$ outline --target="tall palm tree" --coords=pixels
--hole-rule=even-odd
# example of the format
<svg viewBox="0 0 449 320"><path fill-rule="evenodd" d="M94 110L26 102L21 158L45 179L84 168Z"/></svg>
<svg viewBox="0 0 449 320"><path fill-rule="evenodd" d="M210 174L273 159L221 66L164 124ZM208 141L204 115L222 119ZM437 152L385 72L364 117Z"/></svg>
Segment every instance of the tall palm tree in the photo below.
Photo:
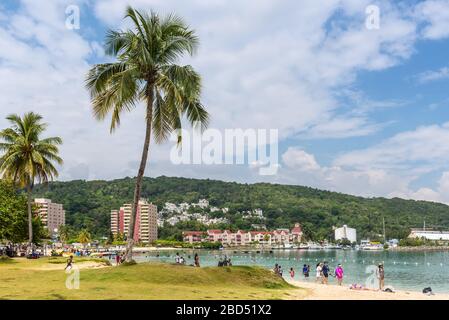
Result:
<svg viewBox="0 0 449 320"><path fill-rule="evenodd" d="M61 138L57 137L52 137L41 139L41 135L45 130L47 126L42 120L41 116L32 112L30 112L21 117L15 114L10 115L6 118L11 123L11 127L0 131L0 151L4 152L0 159L0 175L4 178L12 181L27 190L29 248L32 247L33 240L32 217L32 206L31 193L35 182L45 183L53 179L58 176L58 172L53 163L62 165L63 161L58 155L59 151L58 147L62 142Z"/></svg>
<svg viewBox="0 0 449 320"><path fill-rule="evenodd" d="M145 102L145 112L146 132L140 164L136 179L132 210L127 239L126 261L132 261L132 248L134 244L134 227L138 204L141 194L142 181L147 163L150 141L153 133L155 143L162 143L175 131L178 135L178 144L181 140L181 121L184 115L191 124L199 124L203 130L208 124L208 113L200 102L201 88L201 77L190 65L183 66L176 64L179 58L186 54L193 55L198 45L198 39L194 31L189 28L180 17L171 15L161 18L153 11L149 14L140 12L128 7L125 18L130 19L132 23L132 29L117 31L109 31L106 38L106 53L116 58L115 62L95 65L91 69L86 80L86 86L90 90L94 115L99 120L103 120L111 113L111 133L119 126L122 113L133 110L139 102Z"/></svg>

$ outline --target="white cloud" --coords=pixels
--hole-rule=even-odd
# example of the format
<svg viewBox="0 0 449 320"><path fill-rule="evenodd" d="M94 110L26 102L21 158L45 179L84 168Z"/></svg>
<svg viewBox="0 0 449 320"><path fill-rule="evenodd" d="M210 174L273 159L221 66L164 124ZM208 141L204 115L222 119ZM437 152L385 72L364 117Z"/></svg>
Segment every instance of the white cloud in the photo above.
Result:
<svg viewBox="0 0 449 320"><path fill-rule="evenodd" d="M423 38L435 40L448 37L449 35L449 0L428 0L420 3L416 6L414 14L415 18L419 20L424 23L424 25L421 31L421 35Z"/></svg>
<svg viewBox="0 0 449 320"><path fill-rule="evenodd" d="M447 166L447 160L449 156L449 129L449 122L439 125L422 126L414 130L400 133L376 145L364 149L348 152L337 157L334 163L339 166L362 168L387 168L399 170L412 170L418 172L426 172L443 168Z"/></svg>
<svg viewBox="0 0 449 320"><path fill-rule="evenodd" d="M316 161L314 156L298 148L290 148L282 155L283 165L280 171L280 179L288 183L305 185L328 190L348 193L363 196L369 196L388 195L394 192L400 191L405 192L408 190L408 185L412 179L410 177L397 175L382 169L345 169L339 166L320 166Z"/></svg>
<svg viewBox="0 0 449 320"><path fill-rule="evenodd" d="M429 5L418 5L412 15L389 1L381 1L381 29L368 31L364 26L365 9L371 0L332 0L318 3L314 1L278 1L196 0L185 2L170 0L99 0L95 2L77 1L82 7L81 13L94 7L96 17L113 29L127 24L122 19L127 4L164 13L175 11L198 31L202 45L197 58L184 60L199 70L204 79L204 100L212 115L212 126L219 128L279 128L281 138L343 138L373 134L384 126L369 118L370 109L399 106L396 102L370 100L362 95L349 106L341 102L341 93L353 86L360 71L382 70L400 64L412 55L419 37L440 38L445 36L445 6L433 15L434 10L446 2L429 1ZM22 0L17 12L0 15L0 47L9 49L0 51L0 128L6 125L4 117L11 112L22 113L29 110L40 112L51 125L49 134L63 136L62 156L66 161L61 178L112 178L135 175L141 149L144 125L142 108L124 116L121 127L113 136L109 135L108 124L94 121L83 81L91 58L103 60L103 52L98 43L102 39L88 40L80 32L65 29L65 7L74 1L43 1ZM445 145L449 125L427 127L395 136L376 146L342 155L329 167L320 166L314 156L298 149L290 149L282 156L285 166L275 178L280 182L309 185L345 192L367 195L387 195L396 192L409 193L409 183L420 173L436 165L442 167L449 152ZM193 177L214 177L226 180L258 180L247 167L211 166L173 166L168 163L168 145L151 149L150 175L181 175ZM394 167L413 169L411 174L390 174ZM424 162L415 167L410 161ZM82 29L88 23L82 16Z"/></svg>
<svg viewBox="0 0 449 320"><path fill-rule="evenodd" d="M428 83L428 82L440 80L449 78L449 67L443 67L437 70L431 70L423 72L417 75L416 77L419 83Z"/></svg>

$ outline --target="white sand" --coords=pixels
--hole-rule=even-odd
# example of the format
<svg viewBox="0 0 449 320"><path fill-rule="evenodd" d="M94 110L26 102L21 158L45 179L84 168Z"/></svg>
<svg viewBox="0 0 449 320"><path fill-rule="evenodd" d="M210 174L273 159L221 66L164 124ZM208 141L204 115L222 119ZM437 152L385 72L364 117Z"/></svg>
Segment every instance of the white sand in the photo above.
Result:
<svg viewBox="0 0 449 320"><path fill-rule="evenodd" d="M408 291L397 291L393 293L383 292L380 291L354 290L349 289L350 284L344 284L341 286L330 284L326 285L313 282L314 279L309 279L312 281L295 281L288 279L288 282L298 287L307 289L307 293L305 297L299 297L297 298L308 300L449 300L449 294L440 294L436 293L433 295L427 295L420 292Z"/></svg>

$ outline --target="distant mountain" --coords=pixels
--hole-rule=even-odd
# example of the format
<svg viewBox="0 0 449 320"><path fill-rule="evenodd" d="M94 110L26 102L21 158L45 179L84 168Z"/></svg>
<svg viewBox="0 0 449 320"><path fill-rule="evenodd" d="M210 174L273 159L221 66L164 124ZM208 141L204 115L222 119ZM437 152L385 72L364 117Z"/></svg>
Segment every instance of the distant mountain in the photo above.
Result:
<svg viewBox="0 0 449 320"><path fill-rule="evenodd" d="M231 210L227 213L217 212L213 215L229 218L232 228L249 229L255 221L244 219L238 212L260 208L264 211L266 228L290 227L296 222L300 222L307 236L313 239L331 238L333 234L332 227L346 224L357 229L358 238L370 237L376 239L382 232L382 217L385 217L387 238L401 238L407 235L410 227L421 227L425 218L426 226L438 229L449 228L449 206L437 203L411 200L376 198L363 198L334 192L324 191L307 187L264 183L244 184L211 180L202 180L161 176L157 178L144 178L142 197L147 198L161 209L165 202L179 203L183 202L194 203L203 198L207 199L212 206L227 207ZM67 212L67 223L76 229L86 228L97 237L109 234L109 224L110 210L119 208L122 204L132 202L135 179L126 178L111 181L84 181L54 182L46 186L36 186L34 192L36 197L46 197L63 204ZM189 228L201 228L193 223ZM168 236L170 232L163 232L164 236Z"/></svg>

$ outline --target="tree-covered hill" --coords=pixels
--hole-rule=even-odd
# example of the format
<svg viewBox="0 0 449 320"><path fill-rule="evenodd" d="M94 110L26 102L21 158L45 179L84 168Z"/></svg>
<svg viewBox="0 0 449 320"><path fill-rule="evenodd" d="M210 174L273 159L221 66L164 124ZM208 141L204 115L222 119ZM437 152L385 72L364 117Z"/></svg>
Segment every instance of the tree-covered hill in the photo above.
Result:
<svg viewBox="0 0 449 320"><path fill-rule="evenodd" d="M382 217L385 218L387 238L401 238L407 235L410 227L421 227L425 219L427 226L439 229L449 228L449 206L431 202L397 199L373 198L364 198L300 186L283 185L262 183L252 184L242 184L230 182L169 177L145 178L143 185L143 197L147 198L161 208L165 202L179 203L184 202L193 203L203 198L208 199L213 206L229 207L229 213L214 213L215 215L227 217L231 222L231 228L249 229L254 221L244 219L236 212L262 208L267 219L265 223L267 228L290 227L296 222L300 222L308 236L314 239L331 238L333 234L332 227L346 224L357 229L358 238L368 237L377 238L382 232ZM122 204L131 202L133 194L134 180L129 178L110 181L84 181L54 182L46 186L37 186L34 192L36 197L46 197L63 204L67 212L67 223L76 229L86 228L95 236L107 236L109 232L109 218L111 209L118 209ZM196 224L191 224L189 228L194 228Z"/></svg>

